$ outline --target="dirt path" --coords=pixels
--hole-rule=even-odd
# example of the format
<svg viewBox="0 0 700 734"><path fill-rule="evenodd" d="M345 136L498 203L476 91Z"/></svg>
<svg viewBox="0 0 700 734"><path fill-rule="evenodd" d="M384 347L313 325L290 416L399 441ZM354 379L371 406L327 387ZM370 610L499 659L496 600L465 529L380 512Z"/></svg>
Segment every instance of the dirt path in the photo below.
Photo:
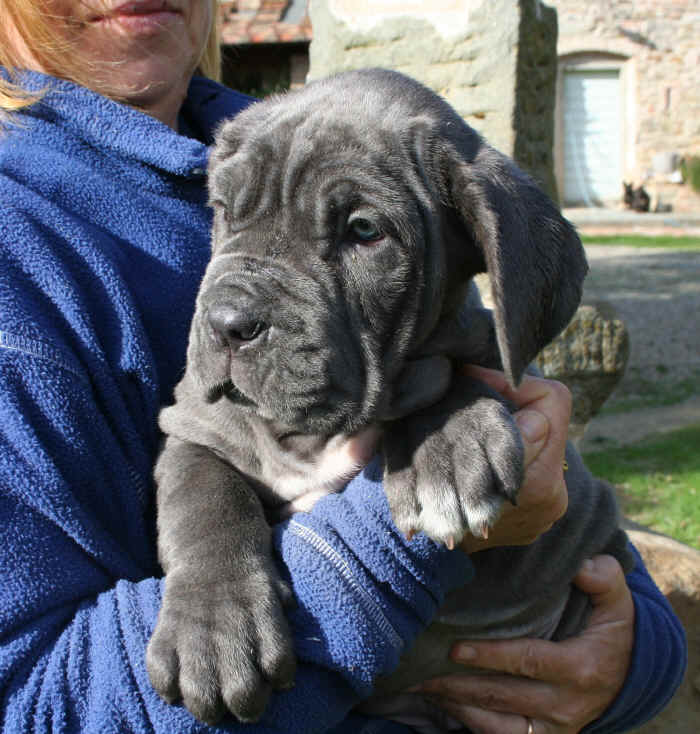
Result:
<svg viewBox="0 0 700 734"><path fill-rule="evenodd" d="M658 407L648 407L605 414L592 419L581 447L586 450L602 445L611 445L638 440L644 436L700 422L700 252L616 246L588 246L587 251L590 268L584 291L584 302L606 301L612 304L627 326L630 336L630 358L625 376L607 403L610 408L649 401L671 403Z"/></svg>

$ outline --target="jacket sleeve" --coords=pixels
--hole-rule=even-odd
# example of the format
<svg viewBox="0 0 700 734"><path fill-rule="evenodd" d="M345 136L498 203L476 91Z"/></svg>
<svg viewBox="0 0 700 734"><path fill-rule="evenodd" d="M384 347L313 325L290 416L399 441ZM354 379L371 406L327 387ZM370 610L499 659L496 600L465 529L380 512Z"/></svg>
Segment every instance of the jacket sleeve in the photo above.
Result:
<svg viewBox="0 0 700 734"><path fill-rule="evenodd" d="M392 670L403 648L431 618L448 589L470 579L471 563L462 552L449 552L424 539L407 544L394 530L377 475L370 470L354 482L343 495L326 498L309 514L296 516L275 530L275 539L281 562L299 600L291 620L301 663L295 688L275 697L263 723L238 727L234 722L212 730L200 724L182 707L166 705L152 690L144 666L145 645L155 624L162 589L155 560L151 488L136 446L137 434L115 429L115 418L103 412L78 364L68 363L46 345L0 333L0 731L4 732L204 732L208 731L287 732L323 732L333 728L368 689L374 676Z"/></svg>
<svg viewBox="0 0 700 734"><path fill-rule="evenodd" d="M603 715L583 729L584 734L612 734L637 728L660 712L668 703L680 685L687 667L687 644L683 628L668 602L647 571L637 550L630 545L636 560L635 566L626 578L633 597L635 609L635 642L625 684L615 700Z"/></svg>

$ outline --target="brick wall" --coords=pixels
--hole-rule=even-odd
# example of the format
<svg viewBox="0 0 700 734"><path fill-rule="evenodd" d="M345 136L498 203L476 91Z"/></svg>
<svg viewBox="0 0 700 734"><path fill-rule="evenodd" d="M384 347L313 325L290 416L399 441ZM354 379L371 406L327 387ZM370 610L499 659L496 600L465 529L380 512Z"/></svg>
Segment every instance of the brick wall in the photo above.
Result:
<svg viewBox="0 0 700 734"><path fill-rule="evenodd" d="M625 158L625 176L640 183L653 171L653 159L656 154L674 152L681 155L700 154L700 0L547 0L547 4L557 9L559 28L558 52L561 59L569 54L595 52L619 55L622 63L628 67L625 79L633 109L626 124L628 154ZM677 200L675 208L700 207L700 198L693 197L686 186L668 185L665 197ZM654 185L667 183L665 178L656 176L649 183Z"/></svg>

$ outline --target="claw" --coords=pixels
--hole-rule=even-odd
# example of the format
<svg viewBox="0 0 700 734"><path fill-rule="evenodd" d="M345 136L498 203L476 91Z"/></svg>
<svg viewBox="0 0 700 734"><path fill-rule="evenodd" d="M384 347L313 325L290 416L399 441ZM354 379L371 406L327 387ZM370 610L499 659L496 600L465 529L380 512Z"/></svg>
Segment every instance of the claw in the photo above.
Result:
<svg viewBox="0 0 700 734"><path fill-rule="evenodd" d="M447 540L446 542L446 546L449 550L453 550L455 546L454 536L450 535Z"/></svg>
<svg viewBox="0 0 700 734"><path fill-rule="evenodd" d="M410 542L415 535L416 533L415 529L411 528L405 535L407 542Z"/></svg>
<svg viewBox="0 0 700 734"><path fill-rule="evenodd" d="M489 529L488 527L485 523L482 528L482 530L481 534L483 539L487 540L489 536Z"/></svg>

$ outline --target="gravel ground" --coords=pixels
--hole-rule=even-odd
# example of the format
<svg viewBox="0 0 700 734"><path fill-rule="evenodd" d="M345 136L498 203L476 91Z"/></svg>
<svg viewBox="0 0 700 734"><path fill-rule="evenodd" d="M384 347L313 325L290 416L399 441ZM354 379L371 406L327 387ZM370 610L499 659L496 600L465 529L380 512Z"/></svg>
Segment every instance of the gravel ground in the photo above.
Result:
<svg viewBox="0 0 700 734"><path fill-rule="evenodd" d="M625 375L606 405L606 410L589 424L582 448L587 450L605 443L622 443L636 440L648 434L700 422L700 252L620 246L587 246L590 271L584 287L584 302L606 301L612 304L628 328L630 339L630 358ZM638 404L654 395L654 402L669 402L673 404L617 412L623 402Z"/></svg>

